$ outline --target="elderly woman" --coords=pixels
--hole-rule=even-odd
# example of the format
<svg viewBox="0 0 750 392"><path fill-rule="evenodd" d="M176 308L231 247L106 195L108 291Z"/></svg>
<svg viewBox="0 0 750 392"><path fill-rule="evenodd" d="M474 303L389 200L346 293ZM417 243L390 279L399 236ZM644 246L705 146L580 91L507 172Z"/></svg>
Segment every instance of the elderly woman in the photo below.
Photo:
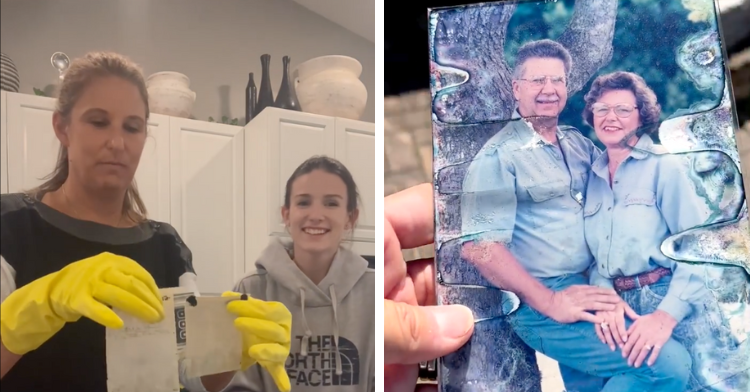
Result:
<svg viewBox="0 0 750 392"><path fill-rule="evenodd" d="M708 369L696 344L697 340L714 335L717 343L728 333L717 316L718 304L703 282L705 266L674 262L661 253L660 244L670 235L704 224L709 215L705 203L698 198L687 172L687 159L683 156L670 154L651 137L657 132L661 110L654 93L640 76L627 72L616 72L597 77L585 97L584 120L595 129L596 137L606 146L606 151L592 164L584 209L585 237L596 260L590 271L590 284L615 290L641 316L626 322L622 305L613 311L597 312L606 321L595 326L600 339L614 351L618 346L630 365L638 367L646 361L649 366L654 363L665 343L672 338L685 346L693 358L692 376L689 383L689 390L697 390L716 382L715 369Z"/></svg>

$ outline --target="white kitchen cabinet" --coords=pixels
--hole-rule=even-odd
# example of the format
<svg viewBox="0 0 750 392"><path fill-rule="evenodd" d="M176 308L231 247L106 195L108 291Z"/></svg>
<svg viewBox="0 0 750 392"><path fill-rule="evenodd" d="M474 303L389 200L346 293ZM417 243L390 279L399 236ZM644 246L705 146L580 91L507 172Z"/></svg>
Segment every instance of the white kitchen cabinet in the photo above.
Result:
<svg viewBox="0 0 750 392"><path fill-rule="evenodd" d="M7 93L4 91L0 91L0 193L8 193L8 180L7 176L8 172L7 154L8 148L7 150L6 113L6 97Z"/></svg>
<svg viewBox="0 0 750 392"><path fill-rule="evenodd" d="M243 127L176 118L170 118L170 152L169 157L171 197L170 203L171 223L191 249L193 256L193 263L198 276L198 286L203 294L212 293L218 294L231 289L244 274L245 267L244 174L244 156Z"/></svg>
<svg viewBox="0 0 750 392"><path fill-rule="evenodd" d="M59 149L59 142L54 133L52 119L56 101L50 98L14 93L6 93L5 97L8 156L8 192L13 193L22 192L33 188L44 182L44 178L50 174L55 166Z"/></svg>
<svg viewBox="0 0 750 392"><path fill-rule="evenodd" d="M374 242L375 236L375 183L374 179L375 169L375 139L374 124L344 119L336 118L336 152L335 157L343 163L351 173L357 185L360 197L360 212L358 222L353 235L353 242ZM368 253L369 256L375 253Z"/></svg>
<svg viewBox="0 0 750 392"><path fill-rule="evenodd" d="M43 183L45 177L51 173L56 164L60 144L54 132L52 120L56 99L16 93L4 93L2 98L4 111L2 121L6 128L7 138L7 164L8 188L2 191L13 193L26 191ZM169 148L169 116L154 114L149 118L149 133L135 178L140 193L151 219L169 223L169 168L168 164Z"/></svg>
<svg viewBox="0 0 750 392"><path fill-rule="evenodd" d="M255 270L254 264L271 237L288 236L280 215L287 180L300 163L315 155L327 155L341 160L352 173L360 191L361 203L359 223L347 247L362 255L374 255L375 221L375 176L374 124L271 108L267 108L245 128L152 114L149 120L149 133L136 176L137 185L151 219L172 224L191 250L201 292L217 294L229 289L247 273ZM0 123L2 127L0 158L2 169L2 192L20 192L37 186L53 169L57 158L59 143L53 131L52 122L55 100L31 95L2 92Z"/></svg>
<svg viewBox="0 0 750 392"><path fill-rule="evenodd" d="M268 108L245 126L245 216L246 238L245 244L246 272L255 271L255 262L272 237L289 237L281 218L281 208L284 202L284 194L287 181L297 166L314 155L326 155L341 160L352 173L362 195L363 202L360 221L352 239L351 250L363 255L374 255L374 124L272 108Z"/></svg>
<svg viewBox="0 0 750 392"><path fill-rule="evenodd" d="M149 218L157 221L170 223L170 168L169 164L170 144L170 116L151 114L148 121L148 135L135 177L136 186L147 210Z"/></svg>

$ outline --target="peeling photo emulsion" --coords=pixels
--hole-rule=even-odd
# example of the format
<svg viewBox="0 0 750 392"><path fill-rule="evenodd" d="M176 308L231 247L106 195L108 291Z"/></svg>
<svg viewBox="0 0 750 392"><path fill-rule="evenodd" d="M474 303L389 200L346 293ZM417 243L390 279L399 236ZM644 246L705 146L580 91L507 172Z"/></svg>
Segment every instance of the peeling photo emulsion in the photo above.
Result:
<svg viewBox="0 0 750 392"><path fill-rule="evenodd" d="M465 304L475 313L475 334L463 348L439 360L439 382L441 391L557 392L561 391L689 391L750 392L750 232L746 194L735 132L739 130L718 20L717 4L712 0L552 0L486 3L429 10L430 68L433 118L437 281L439 304ZM550 387L550 365L562 387ZM601 288L609 295L587 291ZM605 302L608 309L595 310Z"/></svg>

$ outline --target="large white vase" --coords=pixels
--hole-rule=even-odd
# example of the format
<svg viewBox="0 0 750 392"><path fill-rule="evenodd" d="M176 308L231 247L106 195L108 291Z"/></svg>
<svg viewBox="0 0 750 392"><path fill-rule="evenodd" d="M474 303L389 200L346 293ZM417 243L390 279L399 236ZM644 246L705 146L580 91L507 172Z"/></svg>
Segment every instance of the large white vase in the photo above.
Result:
<svg viewBox="0 0 750 392"><path fill-rule="evenodd" d="M146 81L147 88L149 95L149 108L151 112L166 115L185 118L191 118L193 109L196 98L196 93L189 88L190 84L190 80L186 75L175 72L158 72L148 77Z"/></svg>
<svg viewBox="0 0 750 392"><path fill-rule="evenodd" d="M302 111L315 114L359 120L367 102L367 89L359 79L363 67L356 59L345 56L333 55L318 57L307 61L297 66L293 72L296 92Z"/></svg>

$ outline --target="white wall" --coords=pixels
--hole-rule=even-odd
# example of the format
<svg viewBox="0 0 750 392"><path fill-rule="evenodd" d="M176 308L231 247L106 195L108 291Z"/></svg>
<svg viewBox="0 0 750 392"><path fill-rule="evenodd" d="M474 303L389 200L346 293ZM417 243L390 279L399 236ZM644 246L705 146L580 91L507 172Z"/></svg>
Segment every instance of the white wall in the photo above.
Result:
<svg viewBox="0 0 750 392"><path fill-rule="evenodd" d="M360 78L368 89L368 101L362 120L374 122L374 44L323 18L290 0L0 0L0 49L12 59L18 69L21 82L21 92L32 94L34 87L41 89L57 81L58 73L50 64L50 56L59 50L74 58L93 50L111 50L127 55L140 64L147 75L161 71L178 71L191 78L191 88L198 94L193 116L200 120L225 116L244 119L244 92L249 72L255 72L256 85L260 84L260 56L265 53L271 54L271 79L275 96L282 79L282 56L289 55L292 60L291 68L310 58L334 54L351 56L362 62L363 70Z"/></svg>

